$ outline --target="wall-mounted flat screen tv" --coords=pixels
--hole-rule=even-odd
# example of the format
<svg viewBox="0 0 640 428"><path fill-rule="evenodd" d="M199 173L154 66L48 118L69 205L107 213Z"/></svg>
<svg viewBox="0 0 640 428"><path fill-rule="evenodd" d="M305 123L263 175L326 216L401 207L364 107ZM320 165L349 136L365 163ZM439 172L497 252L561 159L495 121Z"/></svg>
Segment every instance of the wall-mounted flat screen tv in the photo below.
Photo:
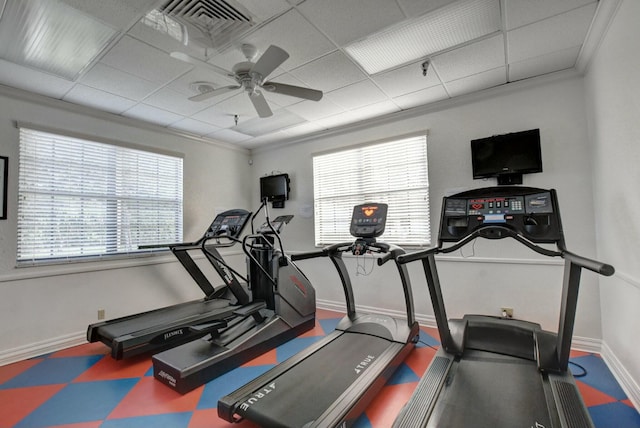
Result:
<svg viewBox="0 0 640 428"><path fill-rule="evenodd" d="M280 205L284 206L284 201L289 199L289 195L290 189L289 184L290 182L288 174L281 174L266 176L260 178L260 195L261 201L265 200L272 202L277 202L279 203L273 206Z"/></svg>
<svg viewBox="0 0 640 428"><path fill-rule="evenodd" d="M522 184L522 174L542 172L542 161L539 129L530 130L488 137L471 141L472 166L474 179L498 177L498 184Z"/></svg>

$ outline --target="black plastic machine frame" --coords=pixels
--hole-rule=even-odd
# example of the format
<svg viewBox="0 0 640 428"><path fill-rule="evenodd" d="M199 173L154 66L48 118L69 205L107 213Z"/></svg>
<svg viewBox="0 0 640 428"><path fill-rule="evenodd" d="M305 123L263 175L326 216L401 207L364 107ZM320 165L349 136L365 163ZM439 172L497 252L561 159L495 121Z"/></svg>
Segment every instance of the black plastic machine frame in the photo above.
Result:
<svg viewBox="0 0 640 428"><path fill-rule="evenodd" d="M414 319L414 308L410 282L406 266L395 263L400 276L406 305L406 320L396 319L385 315L357 313L355 305L354 295L348 271L342 256L345 252L362 255L366 253L379 254L378 265L397 258L405 251L396 246L377 241L375 237L384 232L385 204L367 204L354 208L351 232L357 237L356 241L331 245L319 251L292 255L294 261L327 256L336 268L344 289L347 313L332 333L225 397L218 402L218 416L232 423L247 419L266 427L320 427L351 426L414 347L420 331Z"/></svg>
<svg viewBox="0 0 640 428"><path fill-rule="evenodd" d="M156 352L193 340L206 334L188 327L227 317L242 306L252 302L246 284L242 284L238 279L239 275L225 263L217 248L234 246L251 216L251 212L241 209L234 209L218 214L205 233L198 241L191 242L144 246L140 248L169 248L204 293L204 298L88 325L87 340L91 342L100 341L111 348L111 356L115 359L129 358L143 353ZM215 271L223 281L223 286L214 287L192 256L192 252L202 252Z"/></svg>
<svg viewBox="0 0 640 428"><path fill-rule="evenodd" d="M568 366L582 268L607 276L614 274L613 266L576 255L566 249L557 198L556 191L536 188L499 186L468 191L443 198L438 247L400 256L398 261L403 264L418 260L422 262L442 345L412 396L394 423L395 428L485 426L498 427L531 426L549 428L554 427L589 428L593 425ZM542 330L539 324L520 320L480 315L466 315L461 319L447 319L444 301L436 266L435 255L454 252L477 238L495 239L512 238L540 255L564 258L564 272L558 329L556 333Z"/></svg>
<svg viewBox="0 0 640 428"><path fill-rule="evenodd" d="M154 378L180 393L185 393L315 327L315 290L307 278L284 252L280 235L281 230L294 216L280 216L271 222L267 213L266 222L255 231L252 217L252 233L245 236L242 241L247 260L251 298L251 302L236 309L230 316L193 327L206 335L152 356ZM267 207L264 201L259 212Z"/></svg>

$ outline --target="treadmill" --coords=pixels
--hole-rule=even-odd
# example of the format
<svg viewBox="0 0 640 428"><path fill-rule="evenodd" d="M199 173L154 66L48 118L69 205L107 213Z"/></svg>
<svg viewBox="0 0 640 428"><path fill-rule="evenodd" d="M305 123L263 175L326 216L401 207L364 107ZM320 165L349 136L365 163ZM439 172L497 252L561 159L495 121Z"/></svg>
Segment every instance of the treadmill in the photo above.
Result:
<svg viewBox="0 0 640 428"><path fill-rule="evenodd" d="M230 316L244 305L251 303L251 298L246 286L238 280L239 275L225 263L217 248L234 246L251 217L251 212L239 208L218 214L205 233L200 239L194 242L144 246L139 248L169 248L205 294L204 298L88 325L87 339L90 343L100 341L111 348L111 356L118 360L132 357L143 353L158 352L204 336L207 332L190 329L189 326L205 323ZM202 252L210 264L224 282L224 286L214 287L191 255L195 251Z"/></svg>
<svg viewBox="0 0 640 428"><path fill-rule="evenodd" d="M608 277L615 272L612 266L576 255L566 249L555 190L524 187L498 186L467 191L443 198L438 247L398 257L401 264L418 260L422 261L436 321L442 344L410 399L396 419L393 427L530 427L542 428L563 427L579 428L594 427L568 366L581 272L584 268ZM479 315L466 315L461 319L447 320L443 297L437 273L435 255L454 252L477 238L496 239L512 238L540 255L564 258L564 272L558 332L543 331L539 324L510 318Z"/></svg>
<svg viewBox="0 0 640 428"><path fill-rule="evenodd" d="M284 252L279 232L292 219L292 215L280 216L271 222L267 213L265 222L254 232L245 236L242 242L247 259L252 302L234 310L231 316L221 317L211 322L190 326L191 330L206 334L200 338L158 353L152 357L154 378L178 392L184 394L283 343L315 327L315 290L307 278ZM263 208L267 211L267 202L265 199L259 211Z"/></svg>
<svg viewBox="0 0 640 428"><path fill-rule="evenodd" d="M291 258L298 260L327 257L332 261L340 277L346 298L347 314L332 333L225 397L218 402L218 415L231 423L246 419L265 427L327 427L352 425L414 347L419 335L418 323L414 321L413 299L406 266L397 264L406 303L407 320L397 319L384 315L358 313L355 308L354 296L348 272L341 255L346 251L355 255L378 254L378 266L405 253L401 248L375 240L384 230L388 205L371 203L354 207L350 230L356 241L327 246L320 251L298 254Z"/></svg>

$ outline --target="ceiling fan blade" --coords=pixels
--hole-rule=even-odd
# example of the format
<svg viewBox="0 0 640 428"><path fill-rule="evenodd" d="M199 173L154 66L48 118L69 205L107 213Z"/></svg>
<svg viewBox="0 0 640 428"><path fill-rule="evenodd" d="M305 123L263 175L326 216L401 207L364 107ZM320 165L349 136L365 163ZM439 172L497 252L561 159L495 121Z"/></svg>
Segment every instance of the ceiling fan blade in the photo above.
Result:
<svg viewBox="0 0 640 428"><path fill-rule="evenodd" d="M262 87L267 91L282 94L315 101L319 101L323 96L323 91L318 90L280 83L272 82L265 82Z"/></svg>
<svg viewBox="0 0 640 428"><path fill-rule="evenodd" d="M225 80L231 83L236 83L234 78L234 74L224 69L217 66L204 61L198 59L182 52L175 51L170 53L171 57L190 64L198 66L204 68L209 69L218 74Z"/></svg>
<svg viewBox="0 0 640 428"><path fill-rule="evenodd" d="M235 85L223 87L218 88L208 91L202 93L188 98L191 101L200 102L216 96L236 90L241 88L241 86Z"/></svg>
<svg viewBox="0 0 640 428"><path fill-rule="evenodd" d="M270 45L264 53L251 69L250 74L256 73L265 78L270 74L287 59L289 58L289 54L282 49L274 45Z"/></svg>
<svg viewBox="0 0 640 428"><path fill-rule="evenodd" d="M251 101L259 116L263 118L268 117L273 115L273 113L267 102L265 98L261 92L256 90L255 92L249 93L249 97Z"/></svg>

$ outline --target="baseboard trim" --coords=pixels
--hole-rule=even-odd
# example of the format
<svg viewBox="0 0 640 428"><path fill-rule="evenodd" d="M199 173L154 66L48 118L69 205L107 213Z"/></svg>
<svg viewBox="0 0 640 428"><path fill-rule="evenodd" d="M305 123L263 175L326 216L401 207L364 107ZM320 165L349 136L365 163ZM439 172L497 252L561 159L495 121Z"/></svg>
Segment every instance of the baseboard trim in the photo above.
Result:
<svg viewBox="0 0 640 428"><path fill-rule="evenodd" d="M604 361L620 385L623 390L636 409L640 409L640 387L613 352L605 342L602 344L602 352L601 354Z"/></svg>
<svg viewBox="0 0 640 428"><path fill-rule="evenodd" d="M601 354L604 361L635 407L640 410L640 387L606 343L598 339L582 337L574 337L572 349ZM46 340L0 352L0 366L2 366L36 357L86 343L85 331L60 336ZM395 318L406 319L406 312L363 306L358 306L359 310L391 316ZM339 302L317 299L317 308L322 309L341 312L346 312L346 304ZM416 319L421 325L429 327L436 327L435 319L432 315L416 314Z"/></svg>
<svg viewBox="0 0 640 428"><path fill-rule="evenodd" d="M85 331L65 335L39 342L14 348L0 352L0 366L1 366L29 359L75 346L87 343Z"/></svg>

